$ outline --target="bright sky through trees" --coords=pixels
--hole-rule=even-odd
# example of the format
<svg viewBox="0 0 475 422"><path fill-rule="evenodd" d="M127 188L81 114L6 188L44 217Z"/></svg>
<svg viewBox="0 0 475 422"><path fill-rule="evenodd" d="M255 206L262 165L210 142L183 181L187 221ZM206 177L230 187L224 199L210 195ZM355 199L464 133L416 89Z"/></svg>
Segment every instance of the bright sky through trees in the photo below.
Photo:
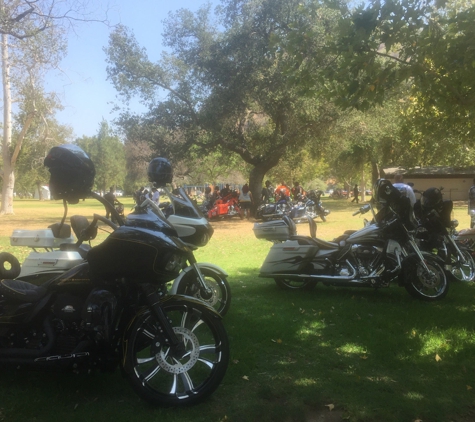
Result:
<svg viewBox="0 0 475 422"><path fill-rule="evenodd" d="M86 23L77 25L76 33L70 33L67 56L61 64L61 72L54 72L48 77L48 88L57 92L65 109L56 116L60 123L69 125L73 128L75 137L96 135L102 119L110 121L115 117L111 114L112 104L116 99L116 92L106 78L106 65L103 47L107 45L109 33L113 29L99 23ZM113 0L109 2L105 0L94 1L95 8L100 6L104 11L109 6L108 19L111 25L122 24L132 29L141 46L145 47L151 59L157 60L163 48L161 44L162 22L170 12L184 7L195 12L204 1L196 0L176 0L172 2L161 0Z"/></svg>

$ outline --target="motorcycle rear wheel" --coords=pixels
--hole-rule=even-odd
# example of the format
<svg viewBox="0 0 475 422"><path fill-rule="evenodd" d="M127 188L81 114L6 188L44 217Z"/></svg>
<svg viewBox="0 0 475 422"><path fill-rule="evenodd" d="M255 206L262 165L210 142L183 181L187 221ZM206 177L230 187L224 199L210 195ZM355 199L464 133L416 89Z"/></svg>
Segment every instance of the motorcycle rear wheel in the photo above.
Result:
<svg viewBox="0 0 475 422"><path fill-rule="evenodd" d="M216 310L220 315L224 316L230 308L231 302L231 289L227 280L226 277L206 268L199 269L205 279L207 287L211 290L211 294L209 297L202 291L194 273L190 272L180 283L177 289L177 293L192 296L205 302Z"/></svg>
<svg viewBox="0 0 475 422"><path fill-rule="evenodd" d="M428 274L421 261L415 258L405 264L404 269L405 287L409 294L416 298L426 301L434 301L443 299L447 295L449 287L445 273L443 269L436 260L426 256L425 260L426 264L430 271Z"/></svg>
<svg viewBox="0 0 475 422"><path fill-rule="evenodd" d="M214 392L224 377L229 362L229 344L227 335L221 320L208 309L197 304L183 303L170 298L162 307L178 338L183 341L186 350L181 358L171 356L170 349L166 344L160 344L160 325L157 319L148 311L136 318L128 336L124 370L133 388L140 397L154 405L175 406L189 406L202 401Z"/></svg>
<svg viewBox="0 0 475 422"><path fill-rule="evenodd" d="M286 290L311 290L315 288L316 284L313 280L305 279L298 280L283 278L273 278L279 288Z"/></svg>

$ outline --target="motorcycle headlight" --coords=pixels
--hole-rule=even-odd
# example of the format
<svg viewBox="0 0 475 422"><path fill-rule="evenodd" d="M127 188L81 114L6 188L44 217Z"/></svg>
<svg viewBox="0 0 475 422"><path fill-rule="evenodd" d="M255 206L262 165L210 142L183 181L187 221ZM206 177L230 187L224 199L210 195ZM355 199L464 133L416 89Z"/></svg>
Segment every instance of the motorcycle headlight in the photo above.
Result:
<svg viewBox="0 0 475 422"><path fill-rule="evenodd" d="M165 265L165 269L166 271L175 272L179 272L186 264L186 258L178 254L171 254L169 258L167 264Z"/></svg>

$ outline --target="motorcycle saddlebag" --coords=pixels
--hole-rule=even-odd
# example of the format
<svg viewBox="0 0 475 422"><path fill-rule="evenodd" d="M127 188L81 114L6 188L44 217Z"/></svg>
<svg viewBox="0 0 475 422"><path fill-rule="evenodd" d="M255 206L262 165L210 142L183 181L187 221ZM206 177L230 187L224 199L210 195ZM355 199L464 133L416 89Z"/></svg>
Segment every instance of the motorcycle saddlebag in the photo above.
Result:
<svg viewBox="0 0 475 422"><path fill-rule="evenodd" d="M259 239L284 241L289 239L292 236L296 234L294 226L290 227L284 220L275 220L262 223L255 223L253 229L255 236Z"/></svg>
<svg viewBox="0 0 475 422"><path fill-rule="evenodd" d="M299 244L298 240L291 240L281 243L273 244L260 270L259 277L273 277L278 274L301 274L308 270L309 265L317 253L319 248L315 245L305 245Z"/></svg>

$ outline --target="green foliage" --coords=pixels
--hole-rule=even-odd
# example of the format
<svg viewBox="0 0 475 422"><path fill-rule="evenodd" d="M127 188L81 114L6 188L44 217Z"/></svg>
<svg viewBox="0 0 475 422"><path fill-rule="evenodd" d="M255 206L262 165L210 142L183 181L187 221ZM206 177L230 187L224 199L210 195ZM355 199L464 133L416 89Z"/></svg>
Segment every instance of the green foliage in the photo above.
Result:
<svg viewBox="0 0 475 422"><path fill-rule="evenodd" d="M407 82L411 85L410 125L414 128L412 134L418 143L437 140L444 144L447 139L457 139L468 146L473 144L473 132L475 104L473 93L475 89L473 74L475 55L473 44L475 37L475 8L473 2L433 2L389 0L384 2L374 1L358 8L350 15L341 20L339 28L339 42L333 46L340 56L333 66L329 68L328 76L334 83L328 85L328 90L340 106L362 109L367 109L375 104L383 104L394 87Z"/></svg>
<svg viewBox="0 0 475 422"><path fill-rule="evenodd" d="M109 79L126 101L137 95L148 107L148 112L140 117L124 113L118 122L129 138L147 140L158 153L182 160L192 146L196 154L203 156L219 147L237 155L250 166L250 185L254 195L258 195L264 175L291 151L304 149L307 144L319 144L322 135L332 124L338 113L332 105L318 95L317 88L304 94L298 83L301 73L309 71L295 55L284 53L297 41L294 36L295 29L306 25L324 34L317 42L309 42L312 54L322 60L310 70L317 75L330 60L325 43L337 22L335 11L315 2L315 12L308 16L302 13L301 1L293 0L261 0L253 2L226 0L213 16L208 5L194 14L183 9L171 15L165 23L164 42L170 50L156 63L151 62L130 31L120 26L112 33L106 49Z"/></svg>
<svg viewBox="0 0 475 422"><path fill-rule="evenodd" d="M96 172L95 185L97 189L107 192L111 186L123 186L126 170L125 166L126 162L125 157L124 146L120 141L118 137L113 135L106 121L102 121L97 135L92 137L84 137L77 139L75 143L83 149L89 156L94 163Z"/></svg>

